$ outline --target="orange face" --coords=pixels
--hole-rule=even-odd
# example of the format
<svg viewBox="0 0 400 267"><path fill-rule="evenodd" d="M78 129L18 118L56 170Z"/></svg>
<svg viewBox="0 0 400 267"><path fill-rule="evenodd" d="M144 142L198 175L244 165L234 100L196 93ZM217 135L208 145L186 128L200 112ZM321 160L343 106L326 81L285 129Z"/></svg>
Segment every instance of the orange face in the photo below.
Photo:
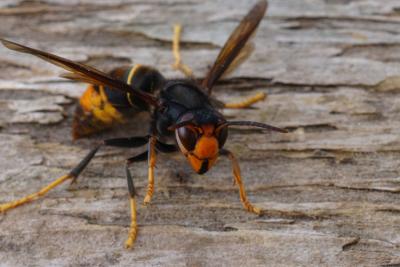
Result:
<svg viewBox="0 0 400 267"><path fill-rule="evenodd" d="M197 127L190 125L181 127L176 130L176 137L179 147L186 157L194 170L199 174L203 174L209 170L213 166L217 159L219 150L223 145L226 139L227 131L222 132L219 128L216 132L216 128L213 124L208 124Z"/></svg>

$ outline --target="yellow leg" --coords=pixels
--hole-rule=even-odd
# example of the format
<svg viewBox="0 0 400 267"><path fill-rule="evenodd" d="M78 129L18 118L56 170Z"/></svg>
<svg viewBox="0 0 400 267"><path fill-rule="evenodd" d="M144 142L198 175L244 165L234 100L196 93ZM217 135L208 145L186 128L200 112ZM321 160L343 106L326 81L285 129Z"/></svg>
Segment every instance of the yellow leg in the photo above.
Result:
<svg viewBox="0 0 400 267"><path fill-rule="evenodd" d="M144 199L144 204L146 205L150 203L154 190L154 170L156 163L156 156L155 149L156 139L153 135L149 140L149 144L148 153L149 153L148 160L148 187L146 195Z"/></svg>
<svg viewBox="0 0 400 267"><path fill-rule="evenodd" d="M232 152L226 150L228 154L227 154L232 163L233 170L233 174L235 178L235 181L239 188L239 192L241 201L244 207L249 211L258 215L261 214L261 209L258 208L252 205L248 199L245 190L243 182L242 184L240 168L238 163L235 157Z"/></svg>
<svg viewBox="0 0 400 267"><path fill-rule="evenodd" d="M95 155L98 150L101 146L97 146L90 151L69 174L62 176L43 188L39 191L35 193L29 195L17 200L8 203L0 204L0 213L4 212L8 210L30 202L35 200L45 195L51 190L66 181L70 179L74 182L82 171L84 170L87 165Z"/></svg>
<svg viewBox="0 0 400 267"><path fill-rule="evenodd" d="M190 78L194 77L193 76L193 72L190 67L182 63L180 52L180 41L182 29L182 26L179 24L175 24L174 27L173 47L173 54L175 59L175 63L171 66L175 69L180 71L186 76Z"/></svg>
<svg viewBox="0 0 400 267"><path fill-rule="evenodd" d="M131 222L127 240L126 239L125 246L127 249L132 247L136 239L138 229L137 229L136 210L136 201L134 197L130 197L131 218Z"/></svg>
<svg viewBox="0 0 400 267"><path fill-rule="evenodd" d="M256 94L252 96L251 96L244 100L240 102L234 103L225 103L224 108L236 109L240 109L249 107L255 103L262 101L266 98L266 94L261 92L260 92Z"/></svg>
<svg viewBox="0 0 400 267"><path fill-rule="evenodd" d="M10 209L12 209L24 204L35 200L40 197L44 196L46 194L51 190L64 182L69 179L71 179L74 177L70 175L64 175L48 185L43 188L39 191L35 193L29 195L17 200L7 203L1 204L0 207L0 213L5 212Z"/></svg>

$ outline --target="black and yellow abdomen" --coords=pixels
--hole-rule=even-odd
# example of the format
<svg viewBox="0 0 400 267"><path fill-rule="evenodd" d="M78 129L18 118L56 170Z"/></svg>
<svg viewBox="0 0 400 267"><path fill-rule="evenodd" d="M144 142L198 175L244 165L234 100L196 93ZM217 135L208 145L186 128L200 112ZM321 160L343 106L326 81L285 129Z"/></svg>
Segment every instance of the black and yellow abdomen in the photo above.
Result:
<svg viewBox="0 0 400 267"><path fill-rule="evenodd" d="M148 106L144 102L134 98L132 95L106 87L97 85L89 85L84 93L80 98L75 113L72 130L72 135L74 139L85 137L113 127L117 124L123 124L134 113L143 110L148 110ZM138 89L149 93L153 93L161 88L164 81L163 76L156 70L148 66L137 65L127 68L119 68L112 71L110 75L131 85Z"/></svg>

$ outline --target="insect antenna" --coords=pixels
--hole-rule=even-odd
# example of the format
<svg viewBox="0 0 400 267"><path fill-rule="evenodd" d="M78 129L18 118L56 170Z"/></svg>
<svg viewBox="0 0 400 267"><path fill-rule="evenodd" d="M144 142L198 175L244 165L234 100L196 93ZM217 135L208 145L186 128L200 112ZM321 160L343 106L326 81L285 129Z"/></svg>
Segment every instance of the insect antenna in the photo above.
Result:
<svg viewBox="0 0 400 267"><path fill-rule="evenodd" d="M220 126L220 127L225 126L247 126L261 128L268 130L275 131L283 133L288 133L288 130L274 126L267 124L258 122L250 121L227 121L227 122Z"/></svg>

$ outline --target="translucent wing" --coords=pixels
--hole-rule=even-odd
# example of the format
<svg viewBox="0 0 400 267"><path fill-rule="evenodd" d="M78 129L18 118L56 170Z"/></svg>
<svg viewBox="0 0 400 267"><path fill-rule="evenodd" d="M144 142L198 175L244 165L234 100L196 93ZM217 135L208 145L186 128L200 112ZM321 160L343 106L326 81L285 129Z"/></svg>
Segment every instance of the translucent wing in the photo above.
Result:
<svg viewBox="0 0 400 267"><path fill-rule="evenodd" d="M238 26L233 32L225 44L218 56L214 64L203 81L202 84L207 90L209 94L210 94L214 85L229 67L244 47L251 36L257 28L264 15L268 5L266 0L261 0L256 4L242 20Z"/></svg>
<svg viewBox="0 0 400 267"><path fill-rule="evenodd" d="M95 84L107 86L116 90L132 94L142 100L149 104L154 106L158 106L158 102L155 97L145 92L140 91L136 89L122 81L115 79L107 74L92 67L63 58L56 55L39 50L35 49L12 42L4 39L0 39L3 45L9 49L23 53L31 54L40 58L48 62L70 71L72 73L69 75L63 75L67 77L66 78L88 82Z"/></svg>
<svg viewBox="0 0 400 267"><path fill-rule="evenodd" d="M235 59L234 59L230 65L225 71L222 75L221 78L223 79L231 74L241 65L249 58L254 51L255 49L255 45L253 42L249 41L242 49Z"/></svg>

